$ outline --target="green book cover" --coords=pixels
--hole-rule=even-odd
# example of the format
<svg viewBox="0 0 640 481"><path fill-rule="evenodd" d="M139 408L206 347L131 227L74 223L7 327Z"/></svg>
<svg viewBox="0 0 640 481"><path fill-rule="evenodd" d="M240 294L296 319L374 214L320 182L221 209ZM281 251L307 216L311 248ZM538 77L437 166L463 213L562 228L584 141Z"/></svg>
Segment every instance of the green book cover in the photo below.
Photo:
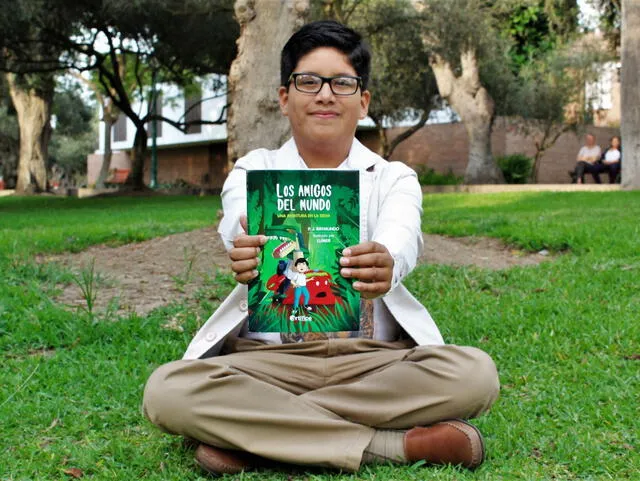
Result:
<svg viewBox="0 0 640 481"><path fill-rule="evenodd" d="M310 169L306 170L256 170L247 172L247 213L248 235L265 235L268 239L259 257L258 276L249 283L249 332L307 333L358 331L360 320L360 294L352 288L352 280L341 277L339 262L342 252L346 247L358 244L360 240L359 171Z"/></svg>

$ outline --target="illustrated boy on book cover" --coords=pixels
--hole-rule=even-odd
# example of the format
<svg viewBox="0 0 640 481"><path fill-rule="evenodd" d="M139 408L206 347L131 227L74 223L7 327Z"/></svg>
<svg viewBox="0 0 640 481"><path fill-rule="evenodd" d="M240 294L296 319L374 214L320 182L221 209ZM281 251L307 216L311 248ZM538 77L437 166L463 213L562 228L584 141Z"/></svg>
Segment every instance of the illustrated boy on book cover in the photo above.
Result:
<svg viewBox="0 0 640 481"><path fill-rule="evenodd" d="M359 243L359 173L355 171L315 170L271 170L249 171L247 177L248 235L264 234L268 240L260 255L259 275L249 285L249 332L307 333L312 332L351 332L359 330L360 308L360 296L352 287L352 280L343 278L339 273L339 260L343 248Z"/></svg>

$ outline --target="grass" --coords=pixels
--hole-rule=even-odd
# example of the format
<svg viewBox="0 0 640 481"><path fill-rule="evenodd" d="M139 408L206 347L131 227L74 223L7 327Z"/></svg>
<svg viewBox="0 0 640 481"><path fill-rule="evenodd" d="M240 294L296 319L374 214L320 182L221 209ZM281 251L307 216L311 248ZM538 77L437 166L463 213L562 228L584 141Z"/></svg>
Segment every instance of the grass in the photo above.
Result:
<svg viewBox="0 0 640 481"><path fill-rule="evenodd" d="M95 268L95 259L93 258L89 261L89 265L84 267L79 273L73 276L73 281L79 288L86 305L85 309L89 315L93 315L93 310L97 294L98 285L101 280L99 274L96 273Z"/></svg>
<svg viewBox="0 0 640 481"><path fill-rule="evenodd" d="M500 237L518 249L563 252L552 261L538 266L499 271L426 265L416 268L406 284L429 308L449 342L479 346L494 357L501 373L502 394L492 412L476 422L485 433L490 459L473 474L453 468L381 467L365 468L355 476L312 470L292 477L311 480L552 480L635 480L640 469L638 442L640 411L638 401L640 338L640 193L601 193L454 195L425 196L423 231L453 235L486 235ZM195 467L192 456L177 439L160 433L139 414L144 381L157 365L178 358L194 332L234 284L229 275L219 274L196 306L178 302L156 310L145 317L130 315L115 320L82 311L71 311L53 301L60 284L72 282L70 273L55 264L36 264L34 254L78 250L97 243L118 244L210 225L220 204L217 198L155 198L110 199L0 198L0 350L3 370L0 385L0 481L72 479L65 471L78 467L88 480L190 480L205 479ZM291 473L249 473L234 479L255 480L289 480Z"/></svg>
<svg viewBox="0 0 640 481"><path fill-rule="evenodd" d="M91 245L105 243L116 245L145 240L153 237L191 230L214 222L220 205L219 198L205 197L201 198L179 197L169 198L161 197L100 198L81 200L70 198L46 197L23 198L17 197L3 197L0 201L0 255L11 256L44 252L52 253L65 251L78 252Z"/></svg>

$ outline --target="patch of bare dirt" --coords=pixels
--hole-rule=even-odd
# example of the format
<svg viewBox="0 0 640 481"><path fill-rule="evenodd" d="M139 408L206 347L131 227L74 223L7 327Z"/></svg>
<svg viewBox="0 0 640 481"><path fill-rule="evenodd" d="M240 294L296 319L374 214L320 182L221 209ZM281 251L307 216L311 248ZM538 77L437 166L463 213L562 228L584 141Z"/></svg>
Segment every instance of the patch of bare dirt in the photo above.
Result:
<svg viewBox="0 0 640 481"><path fill-rule="evenodd" d="M134 311L140 314L145 314L156 308L178 299L191 298L197 289L213 278L220 269L229 269L230 263L223 244L213 226L195 231L175 234L142 242L113 247L102 245L94 246L80 253L44 257L42 261L56 261L71 268L80 278L80 273L88 268L93 259L97 280L95 308L102 310L114 305L112 299L116 298L115 309L118 313ZM86 301L79 286L74 283L65 287L57 300L72 307L77 306L86 307Z"/></svg>
<svg viewBox="0 0 640 481"><path fill-rule="evenodd" d="M424 251L418 262L434 264L462 265L475 266L486 269L499 270L517 266L535 265L549 259L549 254L545 251L533 254L508 247L501 240L483 237L470 237L454 238L437 235L423 234L424 242Z"/></svg>
<svg viewBox="0 0 640 481"><path fill-rule="evenodd" d="M195 291L213 278L220 269L229 270L230 263L224 247L214 227L198 230L116 247L94 246L80 253L43 257L41 261L57 261L69 267L77 273L88 268L93 258L95 270L98 275L96 309L103 310L112 305L115 297L116 312L134 311L141 315L176 300L192 298ZM516 266L537 264L550 258L542 254L533 254L511 249L498 240L486 238L451 238L443 236L424 234L425 250L419 261L423 263L459 265L472 265L488 269L504 269ZM66 285L57 300L71 306L87 306L79 285Z"/></svg>

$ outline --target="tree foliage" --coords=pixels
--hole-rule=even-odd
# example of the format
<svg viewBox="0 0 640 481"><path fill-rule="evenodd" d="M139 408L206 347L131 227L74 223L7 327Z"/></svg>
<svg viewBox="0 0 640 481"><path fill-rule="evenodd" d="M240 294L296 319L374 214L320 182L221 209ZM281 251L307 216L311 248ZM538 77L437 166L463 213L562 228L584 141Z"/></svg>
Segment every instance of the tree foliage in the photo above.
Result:
<svg viewBox="0 0 640 481"><path fill-rule="evenodd" d="M97 139L95 127L95 109L82 98L82 93L78 86L68 82L59 82L53 98L52 111L55 121L52 126L52 132L46 162L46 167L50 173L52 168L68 178L86 173L86 156L97 148ZM12 188L16 185L19 148L20 142L18 124L15 110L10 100L4 80L0 85L0 176L4 177L5 183Z"/></svg>
<svg viewBox="0 0 640 481"><path fill-rule="evenodd" d="M484 58L493 54L495 50L495 43L500 37L495 13L497 8L494 3L483 0L452 0L444 2L440 2L433 0L423 0L417 4L420 10L422 23L422 37L432 53L437 55L450 64L456 73L461 67L461 52L474 51L479 58Z"/></svg>
<svg viewBox="0 0 640 481"><path fill-rule="evenodd" d="M550 52L560 43L574 35L577 30L577 7L576 0L569 0L557 1L543 0L533 1L529 0L516 3L507 11L498 14L498 20L502 31L510 40L509 54L514 72L518 73L521 68L531 62L539 60Z"/></svg>
<svg viewBox="0 0 640 481"><path fill-rule="evenodd" d="M495 178L486 178L486 172L493 169L489 137L490 129L482 128L482 123L491 124L495 115L511 115L538 120L544 123L543 131L547 131L548 122L562 121L563 107L573 96L579 83L573 73L566 78L567 70L562 71L549 64L558 48L568 42L577 31L577 0L452 0L445 2L434 0L423 0L419 3L424 20L424 41L433 51L431 62L437 77L441 95L448 100L464 122L470 137L470 154L465 181L495 181ZM547 132L544 138L558 138Z"/></svg>
<svg viewBox="0 0 640 481"><path fill-rule="evenodd" d="M360 29L365 32L373 51L372 72L370 89L373 93L369 113L381 133L382 155L386 158L390 157L397 145L408 138L425 125L431 111L439 102L438 92L433 74L428 64L429 54L421 40L419 18L409 2L382 1L373 4L356 17L358 22L369 22L368 29L364 24ZM391 140L387 140L385 127L408 121L414 125Z"/></svg>
<svg viewBox="0 0 640 481"><path fill-rule="evenodd" d="M0 41L4 51L0 63L0 69L18 72L41 72L71 69L78 71L95 70L104 91L121 112L131 119L136 128L132 179L137 188L142 186L142 171L146 148L146 123L152 119L152 114L138 112L133 108L134 101L144 101L149 75L160 75L164 81L183 83L192 79L194 75L209 73L226 73L235 54L235 40L238 34L238 25L233 21L232 0L17 0L18 20L15 25L8 28ZM0 25L6 26L11 23L11 15L6 9L0 16ZM125 74L135 79L136 88L132 94ZM187 129L186 124L161 118L180 129ZM122 67L132 63L131 69Z"/></svg>
<svg viewBox="0 0 640 481"><path fill-rule="evenodd" d="M451 0L444 2L426 0L423 4L423 25L427 42L432 46L432 51L451 64L455 73L460 73L460 52L470 49L475 52L479 62L480 80L495 101L497 114L502 114L513 107L513 89L520 71L526 65L543 60L573 37L577 30L578 9L576 0Z"/></svg>
<svg viewBox="0 0 640 481"><path fill-rule="evenodd" d="M498 34L491 4L482 0L452 0L445 2L434 0L422 0L418 5L422 20L422 40L426 48L430 51L429 62L435 76L440 96L447 102L463 122L468 135L469 145L468 161L465 173L465 183L499 183L503 181L502 175L493 158L491 151L491 130L496 110L494 97L483 80L483 71L492 64L496 73L489 78L498 79L505 63L492 60L504 55L505 49L497 48L500 38Z"/></svg>
<svg viewBox="0 0 640 481"><path fill-rule="evenodd" d="M90 124L95 116L94 108L85 101L82 96L83 92L79 85L66 79L61 79L58 83L55 94L52 112L56 119L55 128L55 132L60 135L69 136L80 135L85 132L90 128Z"/></svg>
<svg viewBox="0 0 640 481"><path fill-rule="evenodd" d="M612 50L615 51L621 47L621 0L592 0L594 5L598 10L600 14L600 26L606 37Z"/></svg>
<svg viewBox="0 0 640 481"><path fill-rule="evenodd" d="M605 58L602 52L584 45L580 47L573 42L557 47L545 56L524 66L521 70L513 89L512 104L505 107L505 113L513 115L512 120L523 132L534 137L536 150L530 180L536 183L542 158L545 152L552 147L561 135L570 130L574 131L587 122L590 99L585 98L584 84L594 81L598 74L598 66Z"/></svg>
<svg viewBox="0 0 640 481"><path fill-rule="evenodd" d="M20 149L16 187L18 192L25 193L47 190L47 175L46 162L50 130L49 121L55 81L50 59L60 58L62 51L55 43L48 41L48 32L54 30L69 36L73 30L68 18L55 0L42 0L36 1L18 0L14 2L3 2L0 9L0 69L13 73L6 75L12 100L17 114L20 133ZM42 17L42 23L33 22L34 14L39 11L46 11L47 15ZM34 68L23 69L23 65L29 65Z"/></svg>
<svg viewBox="0 0 640 481"><path fill-rule="evenodd" d="M122 53L131 53L139 57L143 63L153 58L156 63L180 79L186 69L197 73L226 72L234 56L233 41L237 35L237 26L232 17L232 2L227 0L17 0L11 2L12 8L3 9L0 20L4 35L1 40L5 51L2 64L4 69L20 72L55 71L69 69L87 70L109 68L103 65L115 48ZM35 45L40 54L34 57ZM61 57L59 51L65 52Z"/></svg>
<svg viewBox="0 0 640 481"><path fill-rule="evenodd" d="M420 19L410 0L324 0L320 5L316 4L315 15L336 20L346 24L362 34L371 47L372 53L372 68L369 87L372 95L369 111L369 116L374 122L378 130L381 145L380 154L386 158L390 157L397 145L421 128L426 122L432 109L439 100L433 74L428 64L429 54L421 40L421 28ZM398 123L413 123L411 128L391 140L387 139L386 128Z"/></svg>
<svg viewBox="0 0 640 481"><path fill-rule="evenodd" d="M96 113L94 108L82 98L82 91L77 84L70 82L59 82L54 96L52 112L56 119L50 142L48 165L49 169L55 168L59 175L63 175L68 180L86 174L86 161L87 155L93 152L97 147Z"/></svg>
<svg viewBox="0 0 640 481"><path fill-rule="evenodd" d="M3 178L7 188L14 188L17 178L17 168L19 152L19 134L18 121L16 117L16 113L10 98L7 85L4 77L0 76L0 174Z"/></svg>

